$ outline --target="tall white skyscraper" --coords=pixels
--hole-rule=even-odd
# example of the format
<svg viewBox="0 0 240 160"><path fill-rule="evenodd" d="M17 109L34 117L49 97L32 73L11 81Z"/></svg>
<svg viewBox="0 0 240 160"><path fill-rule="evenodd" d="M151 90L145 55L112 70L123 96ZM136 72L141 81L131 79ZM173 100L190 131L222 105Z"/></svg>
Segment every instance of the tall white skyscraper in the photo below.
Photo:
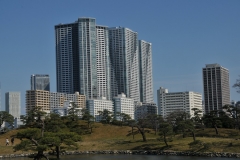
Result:
<svg viewBox="0 0 240 160"><path fill-rule="evenodd" d="M223 67L218 64L207 64L205 68L202 69L203 77L204 100L205 108L205 112L206 114L213 110L222 110L222 107L227 104L230 104L230 96L229 77L229 70Z"/></svg>
<svg viewBox="0 0 240 160"><path fill-rule="evenodd" d="M97 64L97 76L98 88L98 92L97 96L100 97L105 97L109 100L112 99L111 90L111 67L109 51L108 31L108 28L104 26L96 26L96 46Z"/></svg>
<svg viewBox="0 0 240 160"><path fill-rule="evenodd" d="M8 92L6 93L5 94L5 101L6 111L14 117L20 117L21 113L20 98L20 92Z"/></svg>
<svg viewBox="0 0 240 160"><path fill-rule="evenodd" d="M139 40L139 57L140 61L139 65L140 69L140 101L146 103L150 103L154 102L153 97L153 85L152 66L152 47L151 43L141 40Z"/></svg>
<svg viewBox="0 0 240 160"><path fill-rule="evenodd" d="M138 47L137 32L135 32L127 28L117 27L113 28L109 28L109 46L110 54L112 65L114 72L114 77L116 82L118 94L125 93L127 97L133 98L136 101L140 101L139 70L139 58Z"/></svg>

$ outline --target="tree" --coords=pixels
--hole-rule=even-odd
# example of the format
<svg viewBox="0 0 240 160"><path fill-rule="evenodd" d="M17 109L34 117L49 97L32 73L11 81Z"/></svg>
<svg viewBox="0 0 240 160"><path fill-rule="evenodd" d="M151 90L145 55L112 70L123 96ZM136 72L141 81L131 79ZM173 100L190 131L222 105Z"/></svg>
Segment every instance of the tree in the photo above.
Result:
<svg viewBox="0 0 240 160"><path fill-rule="evenodd" d="M167 121L162 119L160 124L159 127L159 134L161 138L162 138L164 142L167 147L169 146L168 143L168 142L172 140L172 137L174 133L173 131L173 127L172 124L171 124Z"/></svg>
<svg viewBox="0 0 240 160"><path fill-rule="evenodd" d="M14 118L12 115L5 111L0 111L0 128L2 126L3 122L7 122L10 126L13 126Z"/></svg>
<svg viewBox="0 0 240 160"><path fill-rule="evenodd" d="M208 114L206 114L203 116L203 120L204 124L208 127L212 127L214 128L217 135L219 134L218 129L218 127L221 127L222 123L219 118L218 115L218 111L214 110L212 111Z"/></svg>
<svg viewBox="0 0 240 160"><path fill-rule="evenodd" d="M87 121L88 127L89 130L90 128L90 133L92 133L92 127L95 119L94 116L91 115L87 109L83 109L82 112L83 116L82 114L82 119L86 121Z"/></svg>
<svg viewBox="0 0 240 160"><path fill-rule="evenodd" d="M150 123L149 123L151 126L155 131L155 135L157 135L157 134L161 120L162 120L162 116L160 115L153 114L149 114L148 116L147 114L147 118Z"/></svg>
<svg viewBox="0 0 240 160"><path fill-rule="evenodd" d="M237 78L235 85L234 83L233 87L236 88L238 93L240 93L240 78L238 80Z"/></svg>
<svg viewBox="0 0 240 160"><path fill-rule="evenodd" d="M226 105L224 106L223 107L223 108L227 115L228 116L232 118L233 118L233 123L235 124L233 124L235 129L240 129L240 123L239 125L240 121L239 123L240 110L239 108L232 105Z"/></svg>
<svg viewBox="0 0 240 160"><path fill-rule="evenodd" d="M51 114L48 116L46 116L46 113L40 112L39 111L34 109L28 115L23 117L23 120L27 121L26 122L26 127L28 128L19 131L15 136L17 138L21 140L21 142L15 146L14 145L14 149L15 151L22 150L33 150L37 151L37 153L33 159L38 160L42 158L49 159L44 155L44 151L46 151L50 149L57 153L56 154L56 155L59 160L61 145L65 144L70 147L72 147L72 146L76 148L78 147L76 142L80 141L81 137L77 134L77 132L72 131L76 126L71 124L78 124L78 120L74 118L70 117L61 117L57 114ZM33 119L34 123L30 123L29 119ZM45 119L42 118L43 115L45 115ZM73 123L69 122L73 120Z"/></svg>
<svg viewBox="0 0 240 160"><path fill-rule="evenodd" d="M101 122L108 124L110 124L111 120L112 122L113 117L112 112L111 112L106 109L102 110L104 111L98 111L99 115L101 118Z"/></svg>

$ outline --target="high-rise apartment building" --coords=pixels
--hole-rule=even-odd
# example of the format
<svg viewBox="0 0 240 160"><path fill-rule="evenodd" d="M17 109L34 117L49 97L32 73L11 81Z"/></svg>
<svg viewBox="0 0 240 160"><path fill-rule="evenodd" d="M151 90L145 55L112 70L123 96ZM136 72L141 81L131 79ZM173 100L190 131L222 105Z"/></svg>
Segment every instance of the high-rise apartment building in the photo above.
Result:
<svg viewBox="0 0 240 160"><path fill-rule="evenodd" d="M66 93L71 94L75 92L85 95L87 99L95 99L98 97L105 97L109 100L121 93L125 93L127 97L133 98L136 101L153 102L152 71L151 44L147 42L137 40L137 33L127 28L119 27L109 28L105 26L96 25L96 20L93 18L79 18L76 22L68 24L60 24L55 26L56 42L56 57L57 79L57 92Z"/></svg>
<svg viewBox="0 0 240 160"><path fill-rule="evenodd" d="M21 113L20 92L9 92L5 93L5 101L6 111L14 117L20 117Z"/></svg>
<svg viewBox="0 0 240 160"><path fill-rule="evenodd" d="M139 69L139 57L138 46L137 33L127 28L119 27L115 27L113 28L109 28L109 48L112 65L114 72L113 78L114 77L116 82L116 86L118 94L125 93L127 97L133 98L136 101L140 101L140 90Z"/></svg>
<svg viewBox="0 0 240 160"><path fill-rule="evenodd" d="M164 117L173 112L175 112L182 111L187 113L191 116L194 116L194 111L191 109L196 108L202 111L202 95L199 93L190 91L182 92L168 92L168 89L166 89L162 87L161 86L159 90L157 90L158 106L158 114L163 116Z"/></svg>
<svg viewBox="0 0 240 160"><path fill-rule="evenodd" d="M205 112L206 114L213 110L222 110L222 107L227 104L230 104L230 96L229 77L229 70L223 67L218 64L207 64L205 68L202 69L203 79L204 99Z"/></svg>
<svg viewBox="0 0 240 160"><path fill-rule="evenodd" d="M152 63L152 47L151 43L141 40L139 40L139 57L140 61L139 65L140 71L140 101L146 103L153 103L153 88Z"/></svg>
<svg viewBox="0 0 240 160"><path fill-rule="evenodd" d="M49 75L43 74L35 74L31 75L31 90L41 90L50 91L50 80Z"/></svg>

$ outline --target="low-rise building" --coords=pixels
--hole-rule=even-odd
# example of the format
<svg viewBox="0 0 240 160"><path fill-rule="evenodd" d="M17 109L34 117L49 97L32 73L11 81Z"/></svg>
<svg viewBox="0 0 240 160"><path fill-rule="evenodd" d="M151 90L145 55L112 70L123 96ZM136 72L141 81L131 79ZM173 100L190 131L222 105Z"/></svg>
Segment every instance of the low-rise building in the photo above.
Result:
<svg viewBox="0 0 240 160"><path fill-rule="evenodd" d="M91 99L87 100L87 108L90 114L90 115L94 116L96 122L100 122L102 119L100 115L99 116L99 111L102 111L107 110L112 113L113 113L113 102L110 100L108 100L104 97L100 97L97 99Z"/></svg>
<svg viewBox="0 0 240 160"><path fill-rule="evenodd" d="M157 107L155 103L149 103L135 102L135 113L134 111L135 116L135 120L136 120L146 117L148 115L157 115Z"/></svg>
<svg viewBox="0 0 240 160"><path fill-rule="evenodd" d="M164 117L173 112L182 111L183 111L190 114L190 116L193 116L194 114L193 108L196 108L202 111L202 95L199 93L190 91L182 92L168 92L168 89L166 89L162 87L159 87L161 88L157 91L158 105L158 114L163 116Z"/></svg>
<svg viewBox="0 0 240 160"><path fill-rule="evenodd" d="M114 114L116 119L119 120L120 120L120 118L118 115L117 117L118 113L123 113L127 114L132 118L130 119L134 119L134 99L130 98L127 98L125 94L123 93L121 94L120 94L116 97L113 98L114 106Z"/></svg>

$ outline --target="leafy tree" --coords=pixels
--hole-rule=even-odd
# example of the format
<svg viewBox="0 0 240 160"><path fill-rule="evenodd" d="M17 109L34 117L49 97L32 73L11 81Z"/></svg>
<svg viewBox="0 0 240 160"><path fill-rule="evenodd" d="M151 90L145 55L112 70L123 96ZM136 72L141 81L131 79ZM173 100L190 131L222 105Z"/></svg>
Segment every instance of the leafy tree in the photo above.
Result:
<svg viewBox="0 0 240 160"><path fill-rule="evenodd" d="M208 114L206 114L203 116L203 120L204 124L208 127L212 127L214 128L217 135L219 134L218 130L219 129L217 128L222 126L222 123L218 116L218 111L214 110L212 111Z"/></svg>
<svg viewBox="0 0 240 160"><path fill-rule="evenodd" d="M235 85L234 83L233 87L236 88L238 93L240 93L240 78L238 80L237 78Z"/></svg>
<svg viewBox="0 0 240 160"><path fill-rule="evenodd" d="M14 147L15 151L22 150L32 150L37 151L37 153L34 158L35 159L37 160L42 158L49 159L42 153L50 149L57 153L56 154L56 155L59 160L61 145L65 144L70 147L72 147L72 146L76 148L78 147L76 142L80 141L81 137L76 133L78 132L72 132L73 128L77 126L72 125L74 122L74 124L78 124L78 120L74 118L70 117L61 117L57 114L50 114L50 116L45 116L45 120L41 119L43 115L47 115L45 113L41 112L38 111L40 110L33 110L28 115L23 117L26 122L26 124L25 122L27 128L19 131L15 136L15 137L20 139L21 141L20 143L15 146ZM30 118L31 120L33 116L34 117L36 118L33 118L33 122L30 122ZM73 123L70 122L72 121Z"/></svg>
<svg viewBox="0 0 240 160"><path fill-rule="evenodd" d="M87 109L83 109L82 112L83 116L82 114L82 119L86 121L87 121L88 127L89 130L90 128L90 133L92 133L92 128L95 120L94 116L91 115Z"/></svg>
<svg viewBox="0 0 240 160"><path fill-rule="evenodd" d="M227 116L231 117L233 120L233 124L235 129L240 129L239 119L240 115L240 110L239 108L232 105L226 105L224 106L223 107L224 111L225 111Z"/></svg>
<svg viewBox="0 0 240 160"><path fill-rule="evenodd" d="M116 114L116 118L119 119L120 119L120 124L122 127L125 123L126 126L131 119L130 115L129 115L125 113L123 113L117 112Z"/></svg>
<svg viewBox="0 0 240 160"><path fill-rule="evenodd" d="M157 135L157 134L161 120L162 120L162 116L160 115L153 114L149 114L148 116L147 114L147 118L152 129L153 128L155 131L155 135Z"/></svg>
<svg viewBox="0 0 240 160"><path fill-rule="evenodd" d="M0 128L2 126L3 122L7 122L10 126L13 126L14 118L12 115L5 111L0 111Z"/></svg>
<svg viewBox="0 0 240 160"><path fill-rule="evenodd" d="M99 115L101 118L101 122L108 124L110 124L111 120L112 122L113 117L112 112L111 112L106 109L102 110L104 111L98 111Z"/></svg>
<svg viewBox="0 0 240 160"><path fill-rule="evenodd" d="M159 134L161 138L162 138L164 142L167 147L169 146L168 143L170 141L172 141L172 136L174 135L173 128L172 124L171 124L165 120L162 119L162 121L159 126Z"/></svg>

